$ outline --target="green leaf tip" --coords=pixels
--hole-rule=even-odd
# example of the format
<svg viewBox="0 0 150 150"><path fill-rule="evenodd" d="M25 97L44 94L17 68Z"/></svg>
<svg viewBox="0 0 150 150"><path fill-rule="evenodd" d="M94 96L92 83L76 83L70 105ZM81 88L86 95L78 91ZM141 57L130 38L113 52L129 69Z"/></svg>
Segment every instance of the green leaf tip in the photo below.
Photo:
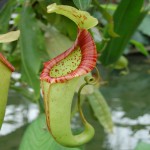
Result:
<svg viewBox="0 0 150 150"><path fill-rule="evenodd" d="M93 27L97 25L98 24L98 20L90 15L88 12L79 10L73 7L65 5L58 5L55 3L52 4L47 7L47 11L48 13L52 13L55 12L55 13L63 15L67 17L73 21L77 24L78 28L83 29L88 29Z"/></svg>
<svg viewBox="0 0 150 150"><path fill-rule="evenodd" d="M107 132L109 133L113 133L114 124L113 123L111 113L109 109L109 107L106 100L105 99L105 98L99 90L95 88L93 93L89 95L87 96L89 97L87 97L90 104L94 112L95 116L98 120L101 125L102 123L102 125Z"/></svg>

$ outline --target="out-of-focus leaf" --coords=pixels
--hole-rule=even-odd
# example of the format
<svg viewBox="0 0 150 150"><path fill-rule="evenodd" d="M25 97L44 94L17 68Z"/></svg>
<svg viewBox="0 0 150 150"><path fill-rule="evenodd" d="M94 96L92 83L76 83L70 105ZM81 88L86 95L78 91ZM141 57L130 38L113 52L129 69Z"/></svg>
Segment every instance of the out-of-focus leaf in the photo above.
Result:
<svg viewBox="0 0 150 150"><path fill-rule="evenodd" d="M150 36L150 26L149 28L150 22L150 15L147 15L144 19L142 23L141 24L138 29L140 30L138 31L140 31L144 34Z"/></svg>
<svg viewBox="0 0 150 150"><path fill-rule="evenodd" d="M14 1L10 0L5 4L5 5L1 11L0 9L0 33L6 33L8 29L9 25L9 22L11 15L14 5L16 2L17 1L12 0Z"/></svg>
<svg viewBox="0 0 150 150"><path fill-rule="evenodd" d="M112 3L108 4L102 4L101 6L106 9L110 11L115 11L117 7L117 5L115 4L110 4Z"/></svg>
<svg viewBox="0 0 150 150"><path fill-rule="evenodd" d="M71 20L68 18L64 16L55 14L53 13L49 15L47 12L47 9L46 8L48 4L52 3L52 0L49 3L44 0L45 1L39 1L39 5L37 5L36 10L40 15L42 14L46 20L45 21L50 23L51 25L56 27L60 32L66 35L72 40L74 40L76 36L77 32L77 27L75 23ZM61 4L60 0L53 0L53 2L58 3L56 4Z"/></svg>
<svg viewBox="0 0 150 150"><path fill-rule="evenodd" d="M18 87L10 85L12 86L10 88L21 94L21 95L25 97L29 100L33 101L34 94L31 92L30 92L28 88L24 86L18 86Z"/></svg>
<svg viewBox="0 0 150 150"><path fill-rule="evenodd" d="M77 8L81 10L85 10L88 9L92 1L93 0L73 0L73 1Z"/></svg>
<svg viewBox="0 0 150 150"><path fill-rule="evenodd" d="M118 60L118 59L122 54L133 33L134 33L136 29L144 17L147 13L146 11L141 12L141 9L143 5L143 0L136 1L126 0L122 0L119 5L113 17L114 19L114 29L116 33L120 35L120 37L116 38L112 38L108 43L100 58L101 62L105 65L108 65L113 63ZM105 36L105 38L109 38L108 33Z"/></svg>
<svg viewBox="0 0 150 150"><path fill-rule="evenodd" d="M78 148L70 148L64 147L55 142L55 141L50 134L46 128L46 119L44 114L42 114L28 127L24 135L21 143L20 146L19 150L81 150Z"/></svg>
<svg viewBox="0 0 150 150"><path fill-rule="evenodd" d="M139 142L135 149L136 150L150 150L150 144L149 143Z"/></svg>
<svg viewBox="0 0 150 150"><path fill-rule="evenodd" d="M95 27L91 29L91 32L94 40L96 44L97 50L100 51L101 51L101 43L103 39L101 38L103 38L98 29L98 28Z"/></svg>
<svg viewBox="0 0 150 150"><path fill-rule="evenodd" d="M144 45L148 45L149 44L149 40L148 37L142 34L141 33L141 32L137 30L132 37L132 39L141 43Z"/></svg>
<svg viewBox="0 0 150 150"><path fill-rule="evenodd" d="M76 24L69 19L63 16L60 16L60 19L56 25L55 23L55 27L63 34L68 36L66 37L68 37L72 40L74 41L77 35L77 28ZM60 25L61 22L61 27Z"/></svg>
<svg viewBox="0 0 150 150"><path fill-rule="evenodd" d="M123 69L128 67L128 61L126 57L122 56L116 61L117 62L112 65L114 69L118 69L119 71L119 69Z"/></svg>
<svg viewBox="0 0 150 150"><path fill-rule="evenodd" d="M20 34L20 31L18 30L16 31L9 32L5 34L1 34L0 37L0 43L6 43L14 41L18 39Z"/></svg>
<svg viewBox="0 0 150 150"><path fill-rule="evenodd" d="M134 45L137 49L138 50L144 55L147 56L149 56L149 53L148 52L142 43L139 42L134 40L131 40L130 43Z"/></svg>
<svg viewBox="0 0 150 150"><path fill-rule="evenodd" d="M46 31L47 31L45 36L46 42L46 48L50 58L53 58L60 54L69 48L73 43L69 38L62 34L57 30L53 27L49 27L51 28L47 28Z"/></svg>
<svg viewBox="0 0 150 150"><path fill-rule="evenodd" d="M94 112L94 114L100 123L101 124L102 124L104 128L105 128L107 132L112 132L113 130L113 124L110 111L109 108L109 107L106 102L106 101L100 91L97 90L99 89L95 89L93 94L88 95L88 99L92 108Z"/></svg>
<svg viewBox="0 0 150 150"><path fill-rule="evenodd" d="M35 95L34 99L38 99L40 95L40 91L39 74L38 76L41 63L41 61L43 58L45 54L44 39L44 37L41 32L36 19L35 20L35 15L31 7L32 6L27 5L22 8L20 23L20 27L21 35L20 40L21 50L22 68L22 79L24 80L34 89Z"/></svg>
<svg viewBox="0 0 150 150"><path fill-rule="evenodd" d="M117 37L120 35L116 34L118 33L114 31L114 21L112 15L108 13L106 9L105 9L100 5L99 1L95 0L94 1L95 5L99 8L98 9L108 23L107 26L107 30L110 37Z"/></svg>

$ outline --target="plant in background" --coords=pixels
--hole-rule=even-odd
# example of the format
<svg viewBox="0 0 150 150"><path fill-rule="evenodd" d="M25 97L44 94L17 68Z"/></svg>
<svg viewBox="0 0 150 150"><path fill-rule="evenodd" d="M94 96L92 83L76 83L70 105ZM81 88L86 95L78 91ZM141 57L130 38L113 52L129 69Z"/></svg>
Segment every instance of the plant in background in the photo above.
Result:
<svg viewBox="0 0 150 150"><path fill-rule="evenodd" d="M8 92L10 81L11 73L15 70L13 66L8 62L4 56L0 53L0 127L1 129L1 125L2 125L5 112L6 105L7 101ZM17 40L19 36L20 32L21 31L14 31L1 35L0 36L0 43L5 43Z"/></svg>
<svg viewBox="0 0 150 150"><path fill-rule="evenodd" d="M107 66L113 64L117 63L118 60L120 62L119 58L123 55L123 53L133 34L145 16L148 12L148 10L147 9L143 9L144 0L139 0L138 3L136 1L126 0L122 0L116 9L113 15L114 25L114 29L115 31L119 36L115 38L112 38L107 29L109 27L109 23L108 25L106 25L104 32L104 38L108 38L110 39L107 44L107 45L102 53L102 56L99 58L103 65ZM143 53L147 54L145 49L140 48L140 51ZM96 3L98 8L101 7L97 4L99 3ZM135 45L137 45L139 44L136 44L134 41ZM101 51L101 50L102 49L98 50Z"/></svg>
<svg viewBox="0 0 150 150"><path fill-rule="evenodd" d="M0 54L0 129L3 121L3 120L5 112L6 105L7 101L8 92L10 80L11 72L14 71L14 67L7 61L1 53Z"/></svg>

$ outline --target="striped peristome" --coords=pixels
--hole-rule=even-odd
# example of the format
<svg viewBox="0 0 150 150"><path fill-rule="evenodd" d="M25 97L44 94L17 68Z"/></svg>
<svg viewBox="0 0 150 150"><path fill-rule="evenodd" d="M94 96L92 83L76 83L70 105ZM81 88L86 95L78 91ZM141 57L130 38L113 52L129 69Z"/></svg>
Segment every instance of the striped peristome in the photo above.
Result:
<svg viewBox="0 0 150 150"><path fill-rule="evenodd" d="M42 81L43 80L46 81L50 83L55 83L64 82L68 80L70 80L75 77L81 76L88 73L89 72L95 67L97 58L97 53L95 44L90 34L87 30L83 29L79 29L77 38L72 47L67 50L63 53L49 61L44 64L44 68L42 72L40 77ZM55 77L50 76L51 69L60 62L70 55L75 51L79 48L81 52L81 59L79 65L75 70L71 70L70 73L67 74L63 76ZM79 60L75 60L73 61L77 61Z"/></svg>

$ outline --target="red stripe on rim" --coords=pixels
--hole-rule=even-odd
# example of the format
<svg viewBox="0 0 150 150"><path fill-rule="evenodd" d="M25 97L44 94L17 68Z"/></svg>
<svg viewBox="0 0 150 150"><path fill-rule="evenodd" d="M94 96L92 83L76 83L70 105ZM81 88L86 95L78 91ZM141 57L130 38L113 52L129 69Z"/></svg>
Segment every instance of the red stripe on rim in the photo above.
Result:
<svg viewBox="0 0 150 150"><path fill-rule="evenodd" d="M8 61L0 52L0 61L5 65L13 72L15 69Z"/></svg>
<svg viewBox="0 0 150 150"><path fill-rule="evenodd" d="M50 83L54 83L63 82L67 81L75 77L81 76L86 74L91 71L95 67L97 58L97 53L95 44L93 39L89 32L85 29L80 29L79 28L78 33L76 40L72 46L72 47L67 50L63 53L59 55L51 60L45 63L44 64L44 68L41 74L40 79L46 81ZM78 67L74 70L68 74L64 76L56 77L51 77L50 75L50 71L53 67L54 66L59 62L65 58L71 53L75 50L76 50L77 46L78 48L79 46L81 51L82 57L81 61Z"/></svg>

